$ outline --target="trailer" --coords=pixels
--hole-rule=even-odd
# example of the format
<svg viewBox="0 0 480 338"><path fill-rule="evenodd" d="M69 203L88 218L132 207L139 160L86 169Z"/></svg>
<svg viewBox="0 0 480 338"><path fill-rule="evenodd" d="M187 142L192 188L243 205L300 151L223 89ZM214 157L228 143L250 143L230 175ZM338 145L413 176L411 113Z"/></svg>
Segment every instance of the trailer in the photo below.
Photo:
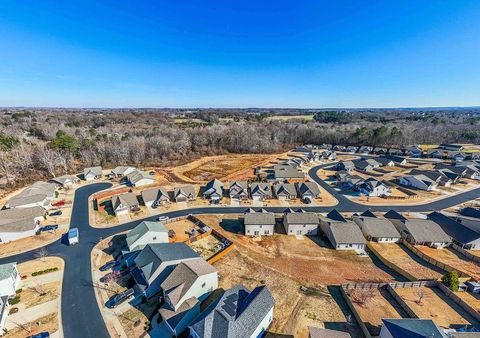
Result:
<svg viewBox="0 0 480 338"><path fill-rule="evenodd" d="M79 233L78 228L73 228L68 231L68 243L69 245L73 245L79 243Z"/></svg>

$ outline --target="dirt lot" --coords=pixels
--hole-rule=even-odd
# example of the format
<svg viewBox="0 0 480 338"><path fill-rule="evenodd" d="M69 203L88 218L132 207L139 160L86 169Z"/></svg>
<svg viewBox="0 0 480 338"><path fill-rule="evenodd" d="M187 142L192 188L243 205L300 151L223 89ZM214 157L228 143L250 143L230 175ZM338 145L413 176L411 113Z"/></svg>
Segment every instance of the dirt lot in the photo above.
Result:
<svg viewBox="0 0 480 338"><path fill-rule="evenodd" d="M346 318L337 304L330 294L325 286L317 286L312 294L306 294L300 291L301 284L289 277L265 265L253 260L240 249L236 249L214 264L218 270L220 277L219 286L223 288L229 288L239 284L242 284L251 290L255 287L264 284L268 286L276 302L273 322L270 328L270 332L293 334L297 337L308 337L307 325L320 327L324 326L335 325L339 328L346 329ZM359 331L353 331L354 336L359 336Z"/></svg>
<svg viewBox="0 0 480 338"><path fill-rule="evenodd" d="M239 215L202 215L197 217L214 229L234 241L240 251L260 264L264 264L301 283L319 283L323 285L337 285L349 282L382 282L393 281L392 277L374 265L370 258L356 256L354 252L340 251L334 250L327 240L318 236L306 237L299 241L295 236L289 236L281 234L265 237L258 241L243 235L243 225ZM276 232L284 233L283 227L277 225Z"/></svg>
<svg viewBox="0 0 480 338"><path fill-rule="evenodd" d="M463 326L471 324L478 324L475 320L459 307L442 294L437 288L423 287L421 288L401 288L395 289L395 291L421 319L432 319L440 326L446 328ZM421 303L418 302L419 298L418 291L423 289L424 297Z"/></svg>
<svg viewBox="0 0 480 338"><path fill-rule="evenodd" d="M430 267L427 262L424 261L410 251L404 246L400 244L388 243L381 244L372 242L368 245L370 245L385 259L405 271L419 280L430 279L438 279L442 277L443 273L438 269L432 266Z"/></svg>
<svg viewBox="0 0 480 338"><path fill-rule="evenodd" d="M175 232L175 236L174 241L177 242L183 242L189 239L187 232L191 230L192 229L197 229L197 227L194 223L187 219L182 219L177 221L166 223L165 224L166 228Z"/></svg>
<svg viewBox="0 0 480 338"><path fill-rule="evenodd" d="M21 297L22 301L26 308L38 305L55 299L60 296L60 282L56 281L58 282L53 282L44 284L39 288L38 286L31 288L27 288L22 290ZM42 293L44 292L47 294L42 296L40 293Z"/></svg>
<svg viewBox="0 0 480 338"><path fill-rule="evenodd" d="M30 276L34 272L48 269L57 267L59 270L63 270L64 265L64 261L60 258L54 257L47 257L40 259L35 259L18 264L17 268L21 276L25 275Z"/></svg>
<svg viewBox="0 0 480 338"><path fill-rule="evenodd" d="M472 277L473 279L480 280L480 266L473 262L467 260L457 253L451 249L447 248L439 250L432 248L424 246L417 246L418 249L427 256L432 258L456 269Z"/></svg>
<svg viewBox="0 0 480 338"><path fill-rule="evenodd" d="M468 292L456 292L455 294L460 297L460 298L466 302L471 306L478 312L480 312L480 294L475 294Z"/></svg>
<svg viewBox="0 0 480 338"><path fill-rule="evenodd" d="M58 317L57 312L40 318L33 321L26 325L25 324L23 329L19 327L12 330L2 336L8 338L23 338L46 331L52 334L58 330ZM35 324L40 322L40 325Z"/></svg>
<svg viewBox="0 0 480 338"><path fill-rule="evenodd" d="M246 180L254 177L253 169L257 166L264 166L274 162L281 154L273 154L269 155L261 154L250 154L246 155L228 155L205 157L187 164L173 168L166 168L165 171L173 174L179 181L188 182L205 182L215 178L226 181L239 180Z"/></svg>
<svg viewBox="0 0 480 338"><path fill-rule="evenodd" d="M347 292L354 306L370 333L374 336L379 335L382 323L382 318L398 318L407 317L403 310L388 292L384 289L372 289L366 290L352 289ZM358 301L364 298L367 300L363 301Z"/></svg>
<svg viewBox="0 0 480 338"><path fill-rule="evenodd" d="M149 319L156 311L158 307L158 303L150 302L146 302L148 303L141 304L136 308L132 308L123 313L118 316L120 322L124 330L128 337L141 337L145 332L145 327L150 323Z"/></svg>
<svg viewBox="0 0 480 338"><path fill-rule="evenodd" d="M8 243L0 244L0 257L8 256L28 250L41 247L60 238L63 233L67 232L67 228L63 229L60 229L55 232L42 232L38 235L33 236L21 239Z"/></svg>
<svg viewBox="0 0 480 338"><path fill-rule="evenodd" d="M190 247L194 250L203 258L207 260L208 259L221 250L221 246L222 242L215 236L214 235L210 235L206 237L190 244Z"/></svg>

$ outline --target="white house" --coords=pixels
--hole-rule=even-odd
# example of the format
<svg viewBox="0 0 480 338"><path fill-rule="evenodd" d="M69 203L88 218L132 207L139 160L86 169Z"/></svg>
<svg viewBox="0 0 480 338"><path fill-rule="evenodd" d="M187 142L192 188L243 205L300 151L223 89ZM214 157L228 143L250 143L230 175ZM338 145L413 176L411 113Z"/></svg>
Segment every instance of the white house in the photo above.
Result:
<svg viewBox="0 0 480 338"><path fill-rule="evenodd" d="M310 212L306 212L301 209L297 212L289 209L284 213L283 222L285 230L287 235L317 235L319 220L318 216L314 213Z"/></svg>
<svg viewBox="0 0 480 338"><path fill-rule="evenodd" d="M275 222L276 223L274 214L267 211L263 209L259 212L255 212L252 208L244 214L245 235L250 236L257 236L274 235Z"/></svg>
<svg viewBox="0 0 480 338"><path fill-rule="evenodd" d="M99 179L102 177L102 167L98 166L94 167L88 167L84 169L83 174L84 180L88 181L92 180Z"/></svg>
<svg viewBox="0 0 480 338"><path fill-rule="evenodd" d="M127 179L129 184L133 186L138 187L154 184L156 182L155 180L155 176L143 171L137 170L135 170L127 175L126 177Z"/></svg>
<svg viewBox="0 0 480 338"><path fill-rule="evenodd" d="M320 217L320 228L336 250L364 250L366 242L364 237L360 229L355 223L348 221L335 210L334 210L325 217Z"/></svg>
<svg viewBox="0 0 480 338"><path fill-rule="evenodd" d="M17 208L0 210L0 243L5 243L19 239L35 235L38 231L40 222L45 219L45 209L37 206L38 207L24 208Z"/></svg>
<svg viewBox="0 0 480 338"><path fill-rule="evenodd" d="M48 181L56 184L59 186L66 188L70 188L75 184L79 182L79 180L77 176L69 175L62 175L64 176L54 177Z"/></svg>
<svg viewBox="0 0 480 338"><path fill-rule="evenodd" d="M160 187L157 188L155 188L144 190L142 191L141 195L145 206L151 207L156 206L163 205L171 200L168 193L164 188Z"/></svg>
<svg viewBox="0 0 480 338"><path fill-rule="evenodd" d="M373 178L368 178L368 179L362 182L355 187L360 193L370 197L387 196L391 196L391 189L381 182Z"/></svg>
<svg viewBox="0 0 480 338"><path fill-rule="evenodd" d="M16 291L19 285L20 281L20 277L17 270L16 263L8 263L6 264L0 265L0 336L3 335L4 331L5 322L8 315L8 298L16 296Z"/></svg>
<svg viewBox="0 0 480 338"><path fill-rule="evenodd" d="M197 338L209 338L213 337L234 338L242 337L253 338L260 337L266 332L272 321L275 301L271 294L266 286L260 286L256 288L251 292L241 284L226 291L216 299L201 313L198 316L189 327L189 331L190 337Z"/></svg>
<svg viewBox="0 0 480 338"><path fill-rule="evenodd" d="M200 302L204 300L211 292L218 288L218 274L216 268L207 263L204 259L200 258L192 260L184 261L177 265L161 285L165 302L158 311L163 320L163 329L169 331L170 336L177 336L184 331L187 327L200 312Z"/></svg>
<svg viewBox="0 0 480 338"><path fill-rule="evenodd" d="M403 176L399 178L398 183L405 186L410 187L416 188L422 190L429 191L433 190L437 188L437 183L428 177L420 174L421 175L409 175Z"/></svg>
<svg viewBox="0 0 480 338"><path fill-rule="evenodd" d="M133 172L137 170L135 167L127 166L117 166L116 168L112 169L109 175L110 178L114 178L123 177L128 175Z"/></svg>
<svg viewBox="0 0 480 338"><path fill-rule="evenodd" d="M168 229L160 222L143 221L134 228L127 232L126 236L126 240L128 248L131 251L142 249L148 244L161 243L169 243Z"/></svg>
<svg viewBox="0 0 480 338"><path fill-rule="evenodd" d="M42 207L46 209L50 207L52 199L54 200L57 188L57 184L46 182L38 181L36 182L8 200L5 205L5 208L29 208L33 207L38 206Z"/></svg>
<svg viewBox="0 0 480 338"><path fill-rule="evenodd" d="M353 216L352 219L359 227L367 240L374 241L380 243L394 243L400 241L401 235L392 223L388 219L384 218L380 218L369 212L366 212L359 216Z"/></svg>
<svg viewBox="0 0 480 338"><path fill-rule="evenodd" d="M139 203L137 198L135 194L130 192L131 193L120 194L122 195L116 195L112 197L112 206L113 210L117 216L124 215L128 214L131 211L135 210L139 208Z"/></svg>

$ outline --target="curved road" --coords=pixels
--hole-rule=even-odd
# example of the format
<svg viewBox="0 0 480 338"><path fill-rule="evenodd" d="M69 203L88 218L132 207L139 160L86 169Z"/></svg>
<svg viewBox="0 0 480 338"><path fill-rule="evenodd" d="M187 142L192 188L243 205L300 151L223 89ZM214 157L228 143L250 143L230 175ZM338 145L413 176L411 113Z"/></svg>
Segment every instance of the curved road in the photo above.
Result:
<svg viewBox="0 0 480 338"><path fill-rule="evenodd" d="M98 307L92 283L91 262L91 250L102 239L130 229L137 225L142 219L111 228L100 229L91 227L89 223L88 210L88 197L92 194L110 187L111 183L99 183L85 186L76 190L71 220L71 226L79 228L80 238L80 243L69 248L61 238L45 247L50 255L63 258L65 262L61 302L62 308L62 320L64 336L70 338L97 337L95 338L110 337ZM430 211L443 209L480 197L480 188L433 202L421 205L411 206L369 206L356 203L339 193L318 177L317 170L332 164L316 166L309 171L309 176L338 200L338 205L329 207L313 206L302 206L306 210L319 213L328 212L335 208L341 212L361 212L369 209L373 211L387 211L391 209L399 211ZM170 217L176 217L191 214L221 214L242 213L247 209L244 207L204 207L173 211L163 214ZM19 263L33 258L37 249L0 259L0 264L15 261ZM269 211L279 213L283 212L286 207L264 207ZM159 215L149 217L142 220L153 220Z"/></svg>

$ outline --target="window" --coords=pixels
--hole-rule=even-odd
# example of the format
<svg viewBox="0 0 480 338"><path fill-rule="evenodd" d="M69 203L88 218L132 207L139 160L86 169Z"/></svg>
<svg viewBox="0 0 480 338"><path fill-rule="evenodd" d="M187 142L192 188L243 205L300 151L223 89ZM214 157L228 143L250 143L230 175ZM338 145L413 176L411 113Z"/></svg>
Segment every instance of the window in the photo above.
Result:
<svg viewBox="0 0 480 338"><path fill-rule="evenodd" d="M259 235L259 231L254 231L254 235L257 236Z"/></svg>
<svg viewBox="0 0 480 338"><path fill-rule="evenodd" d="M204 288L206 285L205 281L204 284L203 282L201 287Z"/></svg>
<svg viewBox="0 0 480 338"><path fill-rule="evenodd" d="M156 240L157 238L155 235L152 239L152 240Z"/></svg>
<svg viewBox="0 0 480 338"><path fill-rule="evenodd" d="M265 230L264 233L265 235L269 235L269 230Z"/></svg>

